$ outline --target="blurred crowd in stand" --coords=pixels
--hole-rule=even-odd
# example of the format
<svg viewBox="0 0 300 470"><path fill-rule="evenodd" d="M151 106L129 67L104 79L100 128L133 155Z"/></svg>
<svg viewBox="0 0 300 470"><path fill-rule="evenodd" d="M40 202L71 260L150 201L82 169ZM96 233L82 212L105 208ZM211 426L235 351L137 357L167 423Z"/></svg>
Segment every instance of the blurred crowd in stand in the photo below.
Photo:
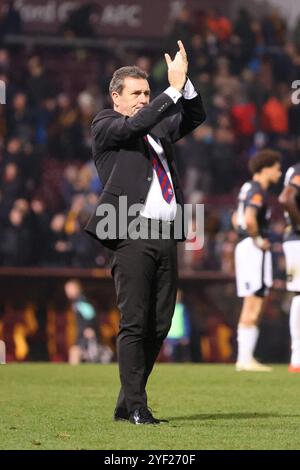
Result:
<svg viewBox="0 0 300 470"><path fill-rule="evenodd" d="M114 47L117 42L112 39L110 48L98 50L42 47L0 46L0 79L6 83L7 104L0 107L0 219L2 236L0 243L0 264L7 266L105 266L107 261L100 245L88 238L81 229L94 208L102 188L91 159L90 125L95 114L104 107L111 106L108 94L108 85L114 69L126 64L136 64L150 73L150 82L153 96L164 90L167 84L163 51L173 51L177 38L182 38L188 52L190 78L202 94L207 114L207 122L177 144L177 153L187 202L205 203L205 245L203 250L190 253L183 250L182 267L197 270L221 270L228 273L233 273L233 250L237 235L231 230L230 217L239 185L248 178L247 161L256 150L268 146L283 152L283 170L299 159L300 145L300 108L291 103L292 81L300 77L300 21L294 31L288 31L284 19L275 11L258 20L247 9L241 9L233 22L213 10L192 12L183 7L174 23L169 25L169 33L161 50L148 48L144 51ZM0 38L11 32L16 34L23 30L17 11L0 12ZM276 205L276 187L274 193L274 242L279 241L283 228L280 209ZM74 18L64 26L64 35L77 34L71 31Z"/></svg>

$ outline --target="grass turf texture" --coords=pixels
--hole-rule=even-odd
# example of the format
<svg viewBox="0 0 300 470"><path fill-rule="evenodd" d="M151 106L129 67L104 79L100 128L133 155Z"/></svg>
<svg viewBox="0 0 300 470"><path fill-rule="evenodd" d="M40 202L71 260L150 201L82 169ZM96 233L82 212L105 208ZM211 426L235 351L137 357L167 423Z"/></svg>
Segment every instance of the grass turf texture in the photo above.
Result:
<svg viewBox="0 0 300 470"><path fill-rule="evenodd" d="M275 366L273 373L261 373L235 372L232 365L156 365L148 387L149 403L155 416L170 421L158 426L135 426L126 422L112 422L112 415L118 388L118 373L116 365L82 365L77 367L49 364L13 364L0 367L0 449L147 449L151 450L192 449L300 449L299 428L300 422L299 399L300 374L288 374L286 366Z"/></svg>

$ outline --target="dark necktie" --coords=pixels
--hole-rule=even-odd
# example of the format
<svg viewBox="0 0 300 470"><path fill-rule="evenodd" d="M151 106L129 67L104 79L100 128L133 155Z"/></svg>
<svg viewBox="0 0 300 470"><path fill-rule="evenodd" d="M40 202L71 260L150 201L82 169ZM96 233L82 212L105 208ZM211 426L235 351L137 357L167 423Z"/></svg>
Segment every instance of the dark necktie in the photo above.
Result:
<svg viewBox="0 0 300 470"><path fill-rule="evenodd" d="M168 204L172 201L174 194L171 183L166 172L164 167L159 157L149 142L147 136L144 136L144 139L150 152L153 167L156 172L161 188L162 194L164 198Z"/></svg>

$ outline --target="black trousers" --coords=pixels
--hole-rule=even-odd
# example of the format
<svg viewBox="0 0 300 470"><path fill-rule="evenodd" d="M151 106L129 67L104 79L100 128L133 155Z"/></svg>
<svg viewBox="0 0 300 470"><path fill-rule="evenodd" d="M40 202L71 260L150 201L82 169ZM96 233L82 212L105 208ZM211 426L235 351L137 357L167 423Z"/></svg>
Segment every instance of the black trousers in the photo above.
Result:
<svg viewBox="0 0 300 470"><path fill-rule="evenodd" d="M112 275L114 280L117 297L117 304L120 311L120 326L117 343L121 388L117 402L117 407L127 408L128 412L147 405L146 384L164 339L170 328L176 300L177 284L177 243L175 239L155 239L119 240L114 247L108 249Z"/></svg>

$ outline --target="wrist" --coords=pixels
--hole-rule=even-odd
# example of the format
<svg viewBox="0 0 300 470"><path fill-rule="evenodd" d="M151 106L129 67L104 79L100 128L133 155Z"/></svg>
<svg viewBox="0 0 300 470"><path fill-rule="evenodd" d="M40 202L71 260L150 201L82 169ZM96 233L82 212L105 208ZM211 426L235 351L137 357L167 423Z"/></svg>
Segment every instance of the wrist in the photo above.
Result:
<svg viewBox="0 0 300 470"><path fill-rule="evenodd" d="M253 237L254 242L257 247L259 248L263 248L265 243L265 241L262 236L258 235L258 236Z"/></svg>
<svg viewBox="0 0 300 470"><path fill-rule="evenodd" d="M177 91L179 90L173 86L169 86L164 92L165 93L172 99L175 104L177 103L177 102L182 96L181 92Z"/></svg>
<svg viewBox="0 0 300 470"><path fill-rule="evenodd" d="M183 94L183 90L185 88L181 86L181 87L177 85L173 85L171 84L170 86L175 89L180 93Z"/></svg>

